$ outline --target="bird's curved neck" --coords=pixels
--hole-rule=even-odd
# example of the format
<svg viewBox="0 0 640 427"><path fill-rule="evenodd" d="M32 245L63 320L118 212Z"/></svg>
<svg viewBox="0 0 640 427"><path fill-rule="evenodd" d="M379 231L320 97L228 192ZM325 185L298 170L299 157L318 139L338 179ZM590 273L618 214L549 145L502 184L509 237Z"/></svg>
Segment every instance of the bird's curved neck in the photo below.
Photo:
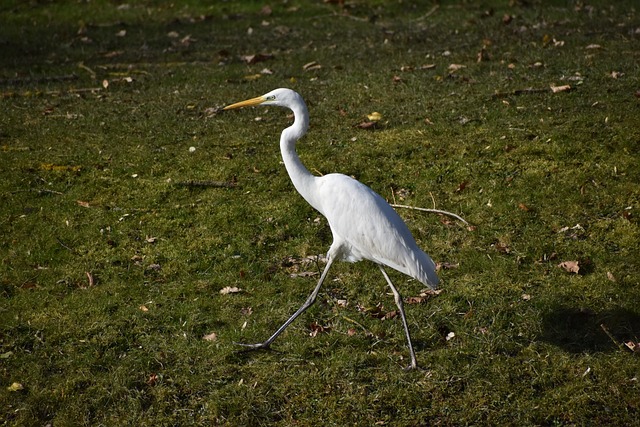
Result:
<svg viewBox="0 0 640 427"><path fill-rule="evenodd" d="M302 195L305 200L315 208L321 210L317 200L315 198L313 188L317 177L311 174L308 170L302 163L295 149L297 140L304 136L309 126L309 117L306 105L303 103L299 105L291 108L294 114L294 123L289 127L283 130L280 140L280 144L281 154L287 171L293 184L298 192Z"/></svg>

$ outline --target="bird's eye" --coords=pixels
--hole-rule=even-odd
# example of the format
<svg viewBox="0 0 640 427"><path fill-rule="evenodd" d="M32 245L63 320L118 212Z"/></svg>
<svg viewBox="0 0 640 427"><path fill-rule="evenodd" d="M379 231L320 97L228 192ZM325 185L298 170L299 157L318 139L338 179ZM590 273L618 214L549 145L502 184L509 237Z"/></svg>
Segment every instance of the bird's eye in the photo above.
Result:
<svg viewBox="0 0 640 427"><path fill-rule="evenodd" d="M267 99L265 100L270 101L275 100L276 96L274 95L272 95L265 98Z"/></svg>

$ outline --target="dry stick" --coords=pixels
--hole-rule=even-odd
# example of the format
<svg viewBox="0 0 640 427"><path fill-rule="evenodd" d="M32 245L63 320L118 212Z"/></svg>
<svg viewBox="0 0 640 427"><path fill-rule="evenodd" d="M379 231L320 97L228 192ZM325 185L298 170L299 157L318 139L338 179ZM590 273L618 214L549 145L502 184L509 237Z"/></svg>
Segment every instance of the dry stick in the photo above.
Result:
<svg viewBox="0 0 640 427"><path fill-rule="evenodd" d="M185 181L176 182L175 185L190 187L212 187L231 188L235 188L238 184L231 182L216 181L204 180L191 180Z"/></svg>
<svg viewBox="0 0 640 427"><path fill-rule="evenodd" d="M437 209L433 209L417 207L410 206L406 205L392 204L391 206L395 208L404 208L421 211L425 212L434 213L451 216L468 225L468 222L461 217L456 214L446 211Z"/></svg>
<svg viewBox="0 0 640 427"><path fill-rule="evenodd" d="M548 88L526 88L524 89L518 89L513 91L507 92L497 92L492 95L492 98L504 98L504 97L521 95L530 94L543 93L552 92L552 89Z"/></svg>
<svg viewBox="0 0 640 427"><path fill-rule="evenodd" d="M620 350L624 350L624 347L622 343L618 342L615 338L606 327L604 324L600 324L601 329L603 330L612 341Z"/></svg>

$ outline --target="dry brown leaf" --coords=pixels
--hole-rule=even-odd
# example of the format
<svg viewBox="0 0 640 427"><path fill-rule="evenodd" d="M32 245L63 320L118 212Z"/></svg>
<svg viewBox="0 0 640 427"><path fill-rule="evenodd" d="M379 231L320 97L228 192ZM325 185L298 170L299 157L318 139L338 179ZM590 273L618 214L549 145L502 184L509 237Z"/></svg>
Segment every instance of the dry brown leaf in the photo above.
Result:
<svg viewBox="0 0 640 427"><path fill-rule="evenodd" d="M455 72L460 70L464 68L466 68L466 66L461 64L450 64L448 68L449 71L451 72Z"/></svg>
<svg viewBox="0 0 640 427"><path fill-rule="evenodd" d="M90 207L89 202L78 200L77 199L77 204L82 207L88 208Z"/></svg>
<svg viewBox="0 0 640 427"><path fill-rule="evenodd" d="M442 269L454 269L459 267L459 263L437 262L439 263L436 263L436 271L438 271ZM439 290L435 291L431 291L434 292L438 292L438 293L442 290Z"/></svg>
<svg viewBox="0 0 640 427"><path fill-rule="evenodd" d="M270 54L264 54L260 53L262 54L256 54L244 55L240 57L240 59L248 64L253 64L266 61L272 59L274 55Z"/></svg>
<svg viewBox="0 0 640 427"><path fill-rule="evenodd" d="M144 312L148 312L149 310L145 305L141 305L139 308L140 310Z"/></svg>
<svg viewBox="0 0 640 427"><path fill-rule="evenodd" d="M207 341L216 341L217 339L217 334L214 332L211 333L203 336L203 339Z"/></svg>
<svg viewBox="0 0 640 427"><path fill-rule="evenodd" d="M572 90L570 85L563 85L559 86L551 85L550 87L553 93L556 93L568 91Z"/></svg>
<svg viewBox="0 0 640 427"><path fill-rule="evenodd" d="M241 288L228 286L223 288L218 292L221 294L225 295L230 294L243 292Z"/></svg>
<svg viewBox="0 0 640 427"><path fill-rule="evenodd" d="M610 280L612 282L616 282L616 278L615 277L612 273L608 271L606 274L609 281Z"/></svg>
<svg viewBox="0 0 640 427"><path fill-rule="evenodd" d="M468 181L464 181L459 184L459 186L453 191L456 193L462 192L467 186L468 185Z"/></svg>
<svg viewBox="0 0 640 427"><path fill-rule="evenodd" d="M320 333L329 332L332 328L328 326L323 326L317 323L318 322L312 322L310 326L311 331L309 335L312 337L318 336L316 335Z"/></svg>
<svg viewBox="0 0 640 427"><path fill-rule="evenodd" d="M364 121L355 126L358 128L367 130L376 128L377 122L371 121Z"/></svg>
<svg viewBox="0 0 640 427"><path fill-rule="evenodd" d="M311 277L315 276L319 274L317 271L302 271L304 272L295 273L291 273L290 276L291 278L304 277Z"/></svg>
<svg viewBox="0 0 640 427"><path fill-rule="evenodd" d="M580 269L579 262L577 261L565 261L558 264L558 268L559 267L570 273L577 274L578 274Z"/></svg>
<svg viewBox="0 0 640 427"><path fill-rule="evenodd" d="M146 384L150 386L154 386L157 382L158 378L158 375L156 374L151 374L146 382Z"/></svg>
<svg viewBox="0 0 640 427"><path fill-rule="evenodd" d="M386 313L383 318L385 320L389 320L394 318L397 317L399 311L395 310Z"/></svg>
<svg viewBox="0 0 640 427"><path fill-rule="evenodd" d="M424 302L429 298L426 297L409 297L404 301L408 304L420 304Z"/></svg>

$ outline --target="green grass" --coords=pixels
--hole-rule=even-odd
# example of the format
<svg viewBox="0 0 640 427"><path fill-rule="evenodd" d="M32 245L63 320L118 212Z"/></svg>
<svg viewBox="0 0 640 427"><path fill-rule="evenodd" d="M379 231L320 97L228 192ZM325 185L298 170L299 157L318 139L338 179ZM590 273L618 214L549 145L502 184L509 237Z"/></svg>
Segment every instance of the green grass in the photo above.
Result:
<svg viewBox="0 0 640 427"><path fill-rule="evenodd" d="M5 2L0 8L0 198L0 419L4 425L167 425L635 425L640 414L639 356L623 344L640 341L640 226L640 18L635 2L441 2L353 0L341 6L323 2L272 2L268 14L262 2ZM475 226L471 229L416 211L400 210L421 246L438 262L458 265L440 271L443 293L422 304L405 306L422 371L404 372L408 355L399 318L381 320L374 314L396 308L380 273L371 263L337 264L317 303L276 341L273 352L240 353L233 341L262 341L304 301L317 277L290 277L291 273L322 268L287 261L324 253L332 242L328 225L294 190L279 159L278 132L290 122L287 112L275 108L219 113L218 108L284 86L300 91L310 106L311 130L297 148L306 166L316 173L342 172L358 178L392 202L456 211ZM392 278L406 297L418 295L422 287L396 272ZM384 115L375 131L356 128L374 110ZM235 183L235 187L198 187L185 183L205 180ZM578 260L581 274L566 273L557 264ZM262 53L274 57L251 65L239 57ZM569 83L571 91L536 91ZM225 296L218 291L236 285L242 292ZM328 329L310 337L313 323ZM302 66L314 61L322 68L305 71ZM216 341L202 340L213 331ZM451 72L451 63L466 66Z"/></svg>

